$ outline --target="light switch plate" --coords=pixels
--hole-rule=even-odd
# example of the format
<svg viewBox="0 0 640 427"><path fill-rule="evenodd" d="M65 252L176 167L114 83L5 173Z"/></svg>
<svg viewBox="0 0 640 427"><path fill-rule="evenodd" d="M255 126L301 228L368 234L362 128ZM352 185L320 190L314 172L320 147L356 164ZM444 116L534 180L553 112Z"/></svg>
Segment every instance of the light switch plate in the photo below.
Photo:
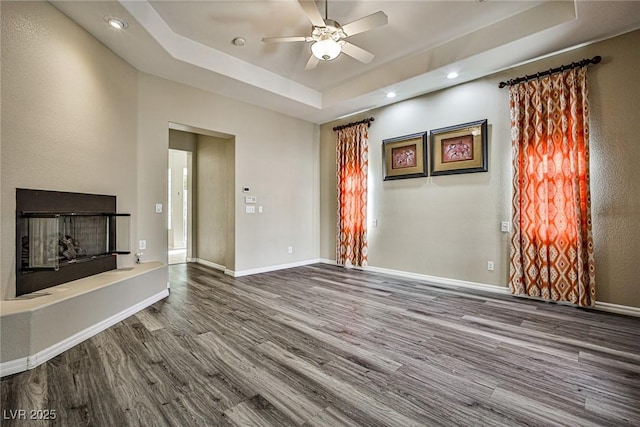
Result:
<svg viewBox="0 0 640 427"><path fill-rule="evenodd" d="M258 201L257 200L256 196L245 196L245 204L254 204Z"/></svg>
<svg viewBox="0 0 640 427"><path fill-rule="evenodd" d="M254 205L248 205L246 206L245 207L245 212L248 214L255 214L256 210Z"/></svg>
<svg viewBox="0 0 640 427"><path fill-rule="evenodd" d="M162 213L162 204L160 203L156 203L155 208L155 212L158 213Z"/></svg>
<svg viewBox="0 0 640 427"><path fill-rule="evenodd" d="M510 224L508 221L505 221L501 222L501 232L506 232L506 233L510 232Z"/></svg>

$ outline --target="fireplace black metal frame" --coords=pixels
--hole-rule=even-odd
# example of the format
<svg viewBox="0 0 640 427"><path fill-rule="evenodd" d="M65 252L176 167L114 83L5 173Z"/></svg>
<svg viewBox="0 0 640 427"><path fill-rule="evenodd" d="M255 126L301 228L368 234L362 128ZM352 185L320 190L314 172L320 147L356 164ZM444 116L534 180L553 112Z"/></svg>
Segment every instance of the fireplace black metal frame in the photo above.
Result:
<svg viewBox="0 0 640 427"><path fill-rule="evenodd" d="M117 251L114 243L102 253L86 258L61 263L57 268L24 268L21 255L24 233L22 229L22 222L29 218L51 218L68 217L75 218L87 216L102 216L111 218L130 215L116 213L116 196L93 194L24 189L16 189L16 296L33 292L118 268L117 267L117 254L126 254L130 251ZM114 226L108 228L109 235L105 236L107 241L116 242L116 230Z"/></svg>

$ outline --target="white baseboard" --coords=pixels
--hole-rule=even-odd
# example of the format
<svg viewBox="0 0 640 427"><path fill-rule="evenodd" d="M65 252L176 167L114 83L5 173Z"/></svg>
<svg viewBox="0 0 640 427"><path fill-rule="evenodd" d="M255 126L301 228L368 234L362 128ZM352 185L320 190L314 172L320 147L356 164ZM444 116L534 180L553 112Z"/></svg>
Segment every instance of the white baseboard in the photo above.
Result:
<svg viewBox="0 0 640 427"><path fill-rule="evenodd" d="M28 357L23 357L21 358L4 362L0 362L0 377L4 377L28 370L29 361L28 363Z"/></svg>
<svg viewBox="0 0 640 427"><path fill-rule="evenodd" d="M286 269L303 266L315 264L319 263L321 261L318 259L314 259L312 260L308 260L285 264L271 266L253 269L237 271L229 271L229 273L225 272L225 273L233 276L234 277L238 277L269 272Z"/></svg>
<svg viewBox="0 0 640 427"><path fill-rule="evenodd" d="M214 269L226 272L226 267L203 259L197 258L195 258L195 262Z"/></svg>
<svg viewBox="0 0 640 427"><path fill-rule="evenodd" d="M225 266L202 259L198 258L194 258L195 262L202 265L221 271L226 275L228 275L232 277L235 277L235 272L232 270L227 269Z"/></svg>
<svg viewBox="0 0 640 427"><path fill-rule="evenodd" d="M503 294L510 294L509 288L498 286L473 282L469 282L414 273L376 267L372 267L368 266L363 268L363 270L407 278L420 280L440 285L488 291ZM640 308L596 301L594 309L602 311L631 316L640 317ZM319 262L332 265L337 265L335 260L325 259L320 259ZM546 301L541 298L540 301Z"/></svg>
<svg viewBox="0 0 640 427"><path fill-rule="evenodd" d="M167 289L142 301L131 307L81 331L47 348L27 357L0 363L0 377L10 375L34 368L93 336L129 317L169 295L168 289Z"/></svg>
<svg viewBox="0 0 640 427"><path fill-rule="evenodd" d="M480 283L427 275L403 271L371 266L361 267L357 267L357 269L406 278L424 281L433 284L441 285L449 287L463 288L481 290L504 294L508 294L510 290L506 287ZM338 265L335 260L321 258L319 262L332 265Z"/></svg>
<svg viewBox="0 0 640 427"><path fill-rule="evenodd" d="M609 303L596 301L595 305L595 309L608 312L619 314L627 315L636 317L640 317L640 308Z"/></svg>
<svg viewBox="0 0 640 427"><path fill-rule="evenodd" d="M449 287L462 288L487 291L502 294L509 294L509 288L487 284L440 277L402 271L370 266L365 266L363 270L395 276L424 281L432 284L441 285Z"/></svg>
<svg viewBox="0 0 640 427"><path fill-rule="evenodd" d="M270 266L246 270L236 271L228 269L224 266L205 260L197 258L196 262L205 266L224 272L224 274L234 277L239 277L263 273L302 266L309 265L321 262L321 261L317 259L301 261L299 262L285 264Z"/></svg>

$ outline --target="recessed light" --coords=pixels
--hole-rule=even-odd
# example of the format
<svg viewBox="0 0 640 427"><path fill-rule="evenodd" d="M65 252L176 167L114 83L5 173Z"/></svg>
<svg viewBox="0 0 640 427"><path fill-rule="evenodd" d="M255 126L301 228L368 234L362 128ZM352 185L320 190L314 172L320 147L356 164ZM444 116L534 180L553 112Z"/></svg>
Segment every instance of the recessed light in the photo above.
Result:
<svg viewBox="0 0 640 427"><path fill-rule="evenodd" d="M450 72L446 77L449 79L454 79L458 77L458 73L454 72Z"/></svg>
<svg viewBox="0 0 640 427"><path fill-rule="evenodd" d="M116 29L120 30L128 28L128 23L125 21L121 19L113 17L107 17L109 16L105 17L106 22L112 27Z"/></svg>
<svg viewBox="0 0 640 427"><path fill-rule="evenodd" d="M396 97L396 93L394 92L388 92L386 95L387 98L392 98Z"/></svg>
<svg viewBox="0 0 640 427"><path fill-rule="evenodd" d="M233 44L236 46L244 46L246 42L246 39L242 37L236 37L232 40L232 44Z"/></svg>

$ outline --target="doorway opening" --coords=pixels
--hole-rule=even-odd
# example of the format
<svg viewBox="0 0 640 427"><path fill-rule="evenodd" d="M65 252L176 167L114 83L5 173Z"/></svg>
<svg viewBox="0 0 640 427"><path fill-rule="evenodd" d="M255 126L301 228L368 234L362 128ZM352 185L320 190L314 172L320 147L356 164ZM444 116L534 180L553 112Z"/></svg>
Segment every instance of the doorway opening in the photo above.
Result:
<svg viewBox="0 0 640 427"><path fill-rule="evenodd" d="M192 200L191 187L192 153L188 151L173 149L169 149L168 188L168 210L167 215L168 225L168 264L174 264L187 262L190 257L189 244L192 240L191 235L191 212Z"/></svg>
<svg viewBox="0 0 640 427"><path fill-rule="evenodd" d="M169 123L169 130L167 214L168 264L195 262L226 272L235 270L235 203L234 199L235 177L235 136L176 123Z"/></svg>

